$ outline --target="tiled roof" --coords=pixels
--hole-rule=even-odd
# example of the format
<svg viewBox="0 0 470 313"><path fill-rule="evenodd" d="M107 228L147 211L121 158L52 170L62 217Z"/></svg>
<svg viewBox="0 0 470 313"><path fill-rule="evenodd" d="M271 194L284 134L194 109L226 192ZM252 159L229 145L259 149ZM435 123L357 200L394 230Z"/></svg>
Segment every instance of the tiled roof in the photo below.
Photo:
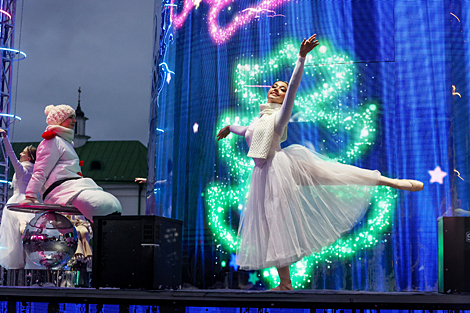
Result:
<svg viewBox="0 0 470 313"><path fill-rule="evenodd" d="M80 159L84 161L84 165L82 166L82 170L84 177L89 177L98 182L133 182L136 177L147 177L147 148L139 141L89 141L84 145L75 149ZM19 143L11 143L17 156L26 146L31 145L37 146L39 142L23 142ZM10 178L14 172L10 169Z"/></svg>

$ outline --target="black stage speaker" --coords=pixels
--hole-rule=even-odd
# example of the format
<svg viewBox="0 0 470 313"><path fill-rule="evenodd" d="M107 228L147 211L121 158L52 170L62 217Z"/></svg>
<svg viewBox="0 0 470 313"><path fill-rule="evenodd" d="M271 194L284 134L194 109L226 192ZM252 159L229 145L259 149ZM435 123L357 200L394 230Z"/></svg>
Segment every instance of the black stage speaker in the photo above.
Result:
<svg viewBox="0 0 470 313"><path fill-rule="evenodd" d="M455 293L470 292L470 217L443 217L438 220L439 244L439 293Z"/></svg>
<svg viewBox="0 0 470 313"><path fill-rule="evenodd" d="M102 217L94 217L93 233L93 259L92 286L96 288L103 287L114 287L126 289L145 289L149 290L179 288L182 282L182 262L181 257L182 251L182 221L155 216L104 216Z"/></svg>

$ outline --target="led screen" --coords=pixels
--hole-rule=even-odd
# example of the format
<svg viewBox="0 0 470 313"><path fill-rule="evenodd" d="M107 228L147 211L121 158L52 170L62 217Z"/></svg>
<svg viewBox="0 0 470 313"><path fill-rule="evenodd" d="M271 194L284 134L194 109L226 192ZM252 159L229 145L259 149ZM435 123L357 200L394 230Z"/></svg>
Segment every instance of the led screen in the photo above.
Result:
<svg viewBox="0 0 470 313"><path fill-rule="evenodd" d="M218 142L215 135L223 127L231 124L248 125L257 116L271 84L278 80L288 81L296 61L300 42L316 32L320 45L308 56L289 127L287 141L281 145L300 144L337 161L379 171L386 176L394 178L413 178L424 182L424 191L416 193L381 187L375 189L369 210L362 221L335 243L291 266L294 288L337 289L384 291L413 290L437 290L438 247L437 218L445 214L452 216L455 209L468 210L466 181L468 170L468 109L466 97L467 31L463 24L469 13L469 5L459 1L306 0L224 1L200 0L175 1L162 2L160 32L154 62L149 153L149 180L147 213L180 219L184 221L184 282L199 288L239 288L268 289L278 284L277 270L240 271L236 265L238 219L247 195L253 161L246 156L248 150L244 139L234 134Z"/></svg>

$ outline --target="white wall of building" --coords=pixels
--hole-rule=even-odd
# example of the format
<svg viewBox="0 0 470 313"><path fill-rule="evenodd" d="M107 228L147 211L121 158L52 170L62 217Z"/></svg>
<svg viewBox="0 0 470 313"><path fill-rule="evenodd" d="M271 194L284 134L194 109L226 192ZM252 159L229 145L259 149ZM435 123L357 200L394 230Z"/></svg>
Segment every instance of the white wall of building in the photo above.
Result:
<svg viewBox="0 0 470 313"><path fill-rule="evenodd" d="M139 215L139 186L141 186L140 199L140 215L145 215L146 198L145 197L146 184L128 183L104 183L100 182L99 185L106 191L114 195L121 203L123 210L123 215Z"/></svg>

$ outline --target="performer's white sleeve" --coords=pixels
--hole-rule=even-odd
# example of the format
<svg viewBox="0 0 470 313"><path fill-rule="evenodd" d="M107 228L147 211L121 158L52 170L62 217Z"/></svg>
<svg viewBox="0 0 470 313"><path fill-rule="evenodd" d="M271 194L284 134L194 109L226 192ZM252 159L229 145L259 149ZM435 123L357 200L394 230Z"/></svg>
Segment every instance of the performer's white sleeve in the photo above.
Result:
<svg viewBox="0 0 470 313"><path fill-rule="evenodd" d="M244 137L247 129L248 129L248 126L230 125L230 130L231 132Z"/></svg>
<svg viewBox="0 0 470 313"><path fill-rule="evenodd" d="M297 61L292 75L290 80L284 101L280 110L276 115L275 126L274 130L275 130L277 134L282 135L285 127L288 124L292 114L292 111L296 94L298 88L303 74L305 59L304 57L299 57Z"/></svg>
<svg viewBox="0 0 470 313"><path fill-rule="evenodd" d="M52 140L43 140L39 145L37 149L37 159L35 163L34 170L26 191L26 197L36 198L39 193L46 182L50 174L56 165L60 157L60 152L55 140L51 139Z"/></svg>
<svg viewBox="0 0 470 313"><path fill-rule="evenodd" d="M20 161L17 158L7 136L5 136L4 138L3 136L3 141L5 149L5 151L7 154L13 167L14 167L15 171L16 172L18 177L21 177L27 174L27 172L24 168Z"/></svg>

